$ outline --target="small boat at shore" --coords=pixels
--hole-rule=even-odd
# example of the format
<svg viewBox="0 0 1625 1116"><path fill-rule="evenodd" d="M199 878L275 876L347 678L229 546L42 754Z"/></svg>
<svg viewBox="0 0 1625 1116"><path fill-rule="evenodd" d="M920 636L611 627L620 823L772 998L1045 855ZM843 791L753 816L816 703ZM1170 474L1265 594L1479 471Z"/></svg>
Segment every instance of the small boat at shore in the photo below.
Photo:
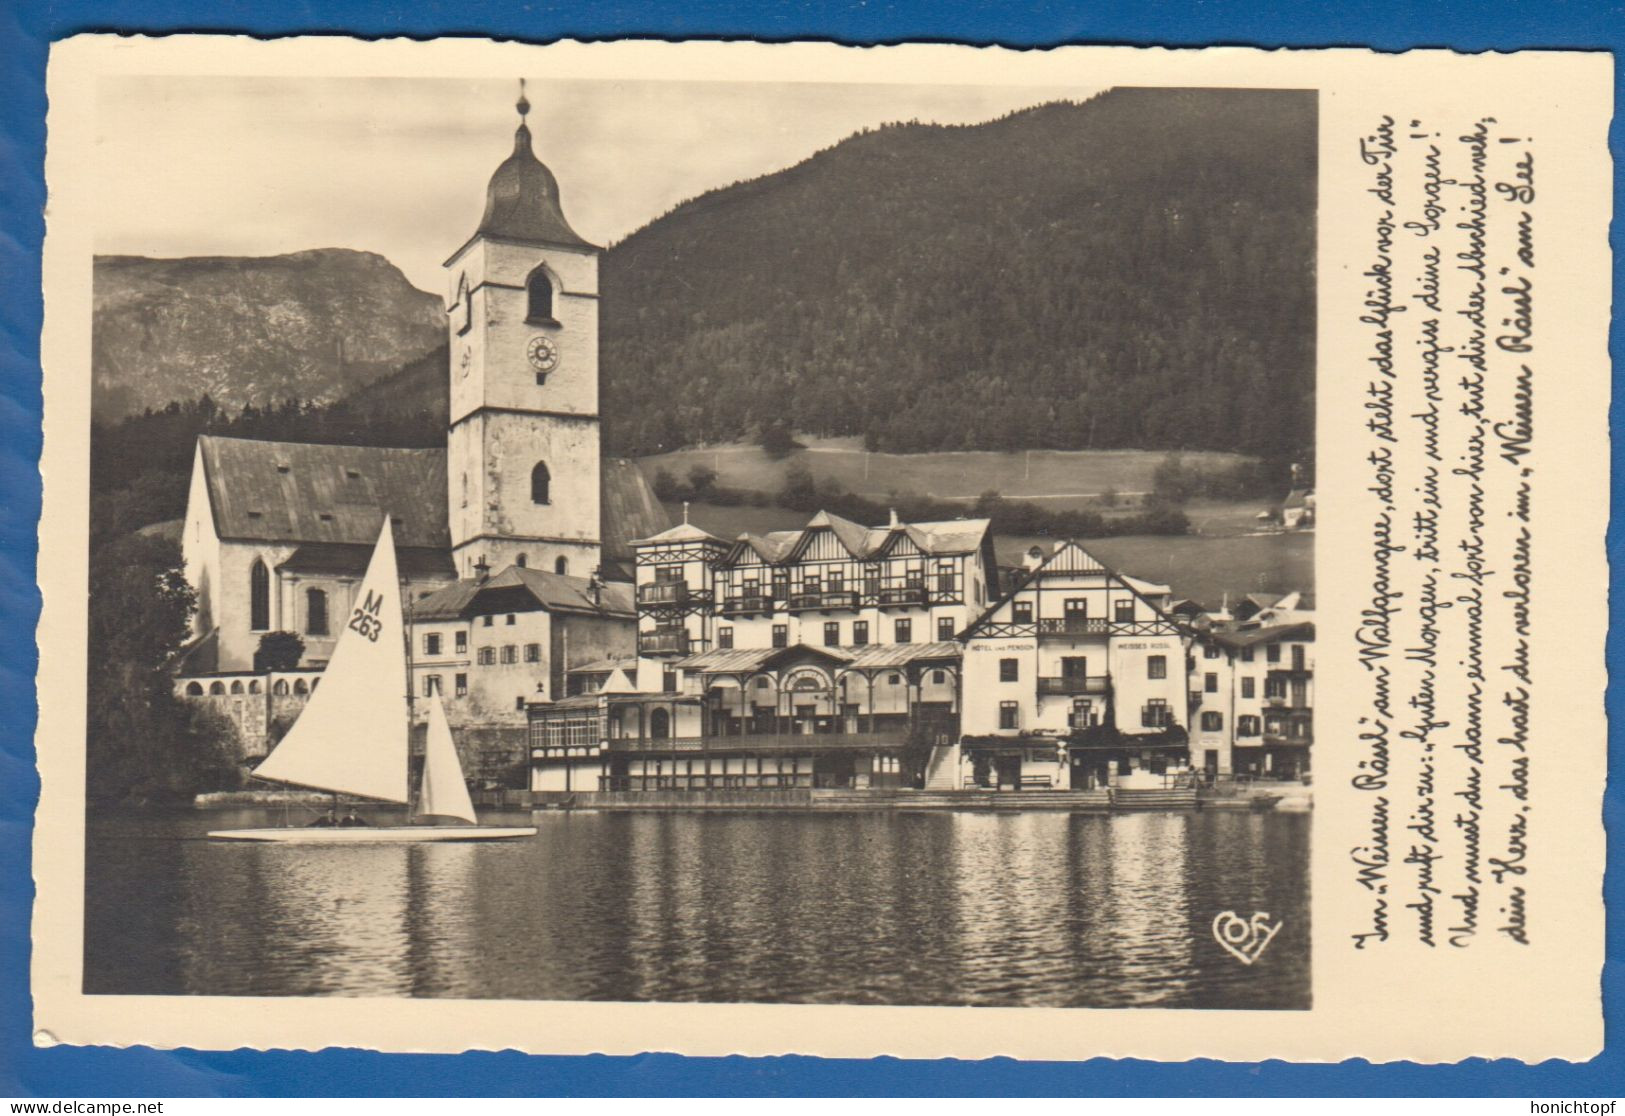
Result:
<svg viewBox="0 0 1625 1116"><path fill-rule="evenodd" d="M311 825L215 830L207 835L216 840L297 844L362 844L488 841L533 836L536 827L479 825L439 695L430 695L423 772L415 806L409 788L409 738L412 702L406 632L390 520L386 517L350 618L339 639L320 686L286 736L254 771L254 777L293 786L408 806L421 824L374 827L352 813L339 820L336 807ZM432 818L467 824L434 824Z"/></svg>

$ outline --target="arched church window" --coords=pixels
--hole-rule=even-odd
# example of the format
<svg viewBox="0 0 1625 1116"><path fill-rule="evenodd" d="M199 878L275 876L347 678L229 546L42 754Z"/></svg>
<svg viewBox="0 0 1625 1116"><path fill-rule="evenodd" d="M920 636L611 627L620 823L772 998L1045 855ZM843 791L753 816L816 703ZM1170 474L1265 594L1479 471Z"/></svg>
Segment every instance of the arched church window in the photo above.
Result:
<svg viewBox="0 0 1625 1116"><path fill-rule="evenodd" d="M520 568L527 568L528 564L528 557L526 553L520 552L516 557L515 564Z"/></svg>
<svg viewBox="0 0 1625 1116"><path fill-rule="evenodd" d="M550 474L544 462L538 462L533 468L531 476L531 498L535 504L550 504Z"/></svg>
<svg viewBox="0 0 1625 1116"><path fill-rule="evenodd" d="M566 557L561 556L556 559L555 566L555 571L557 574L564 575L568 573L568 562Z"/></svg>
<svg viewBox="0 0 1625 1116"><path fill-rule="evenodd" d="M250 630L263 631L270 629L270 589L269 572L263 560L256 558L250 570Z"/></svg>
<svg viewBox="0 0 1625 1116"><path fill-rule="evenodd" d="M531 322L541 322L550 323L554 321L553 308L553 286L544 268L539 268L527 279L527 320Z"/></svg>
<svg viewBox="0 0 1625 1116"><path fill-rule="evenodd" d="M307 606L307 621L306 628L307 634L325 636L329 634L327 593L320 588L310 588L306 590Z"/></svg>

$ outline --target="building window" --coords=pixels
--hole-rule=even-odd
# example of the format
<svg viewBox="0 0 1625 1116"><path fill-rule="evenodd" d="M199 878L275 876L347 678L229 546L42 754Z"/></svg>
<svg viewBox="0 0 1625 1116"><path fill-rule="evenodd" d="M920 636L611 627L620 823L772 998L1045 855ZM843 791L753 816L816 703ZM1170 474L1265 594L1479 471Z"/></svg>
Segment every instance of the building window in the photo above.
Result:
<svg viewBox="0 0 1625 1116"><path fill-rule="evenodd" d="M327 595L324 590L317 588L308 588L306 592L306 632L311 635L325 636L329 634Z"/></svg>
<svg viewBox="0 0 1625 1116"><path fill-rule="evenodd" d="M539 643L529 643L525 645L524 654L524 661L531 663L536 663L540 661L540 647Z"/></svg>
<svg viewBox="0 0 1625 1116"><path fill-rule="evenodd" d="M1114 602L1114 620L1119 623L1128 623L1134 621L1134 602L1132 598L1120 599Z"/></svg>
<svg viewBox="0 0 1625 1116"><path fill-rule="evenodd" d="M309 688L305 680L302 678L295 680L293 691L296 695L308 694Z"/></svg>
<svg viewBox="0 0 1625 1116"><path fill-rule="evenodd" d="M840 624L836 620L823 623L823 641L825 646L838 646L840 642Z"/></svg>
<svg viewBox="0 0 1625 1116"><path fill-rule="evenodd" d="M788 627L784 624L776 624L772 626L772 646L776 648L782 648L787 647L788 641Z"/></svg>
<svg viewBox="0 0 1625 1116"><path fill-rule="evenodd" d="M550 503L550 473L544 462L537 462L531 473L531 498L534 504L545 505Z"/></svg>
<svg viewBox="0 0 1625 1116"><path fill-rule="evenodd" d="M516 614L505 614L505 625L512 626L516 624Z"/></svg>
<svg viewBox="0 0 1625 1116"><path fill-rule="evenodd" d="M1236 731L1237 737L1255 737L1260 735L1260 718L1253 715L1243 715L1238 717Z"/></svg>
<svg viewBox="0 0 1625 1116"><path fill-rule="evenodd" d="M424 654L427 656L437 656L441 654L441 642L442 638L440 633L432 632L424 634Z"/></svg>
<svg viewBox="0 0 1625 1116"><path fill-rule="evenodd" d="M488 627L493 626L494 622L494 615L486 615L482 617L483 626Z"/></svg>
<svg viewBox="0 0 1625 1116"><path fill-rule="evenodd" d="M869 626L867 621L854 621L852 628L852 641L854 646L863 646L869 643Z"/></svg>
<svg viewBox="0 0 1625 1116"><path fill-rule="evenodd" d="M554 322L553 307L553 287L544 269L538 267L527 280L527 322L550 323Z"/></svg>
<svg viewBox="0 0 1625 1116"><path fill-rule="evenodd" d="M895 642L901 644L910 643L912 638L912 627L910 619L897 619L895 623Z"/></svg>
<svg viewBox="0 0 1625 1116"><path fill-rule="evenodd" d="M1213 643L1204 644L1203 652L1204 658L1209 660L1218 659L1221 653L1219 646Z"/></svg>
<svg viewBox="0 0 1625 1116"><path fill-rule="evenodd" d="M494 665L496 660L494 647L483 647L478 650L476 658L477 664L484 666Z"/></svg>
<svg viewBox="0 0 1625 1116"><path fill-rule="evenodd" d="M270 589L269 572L263 560L256 558L250 569L250 630L261 631L270 629Z"/></svg>
<svg viewBox="0 0 1625 1116"><path fill-rule="evenodd" d="M505 665L513 664L517 662L517 649L516 645L503 645L501 649L501 663Z"/></svg>
<svg viewBox="0 0 1625 1116"><path fill-rule="evenodd" d="M1271 643L1266 648L1266 661L1270 663L1279 663L1281 658L1281 646L1277 643Z"/></svg>
<svg viewBox="0 0 1625 1116"><path fill-rule="evenodd" d="M468 638L466 631L459 630L454 633L454 645L456 653L466 654Z"/></svg>
<svg viewBox="0 0 1625 1116"><path fill-rule="evenodd" d="M462 697L466 696L468 691L468 677L466 673L459 673L454 675L454 688L455 696Z"/></svg>
<svg viewBox="0 0 1625 1116"><path fill-rule="evenodd" d="M999 708L999 728L1003 730L1015 729L1019 727L1019 703L1015 701L1001 701Z"/></svg>
<svg viewBox="0 0 1625 1116"><path fill-rule="evenodd" d="M1255 679L1251 676L1240 678L1240 696L1245 699L1251 699L1255 697Z"/></svg>
<svg viewBox="0 0 1625 1116"><path fill-rule="evenodd" d="M442 680L440 675L425 675L423 681L423 696L427 698L435 695L441 693L442 687Z"/></svg>
<svg viewBox="0 0 1625 1116"><path fill-rule="evenodd" d="M1286 682L1284 678L1276 677L1267 677L1265 681L1265 698L1270 699L1284 699L1286 695Z"/></svg>
<svg viewBox="0 0 1625 1116"><path fill-rule="evenodd" d="M1015 658L1002 658L999 662L999 677L1001 682L1019 682L1019 661Z"/></svg>
<svg viewBox="0 0 1625 1116"><path fill-rule="evenodd" d="M1241 649L1240 656L1241 661L1250 663L1254 661L1255 651L1253 647L1249 646Z"/></svg>
<svg viewBox="0 0 1625 1116"><path fill-rule="evenodd" d="M937 642L950 642L954 639L956 626L953 617L939 617L937 623Z"/></svg>
<svg viewBox="0 0 1625 1116"><path fill-rule="evenodd" d="M523 711L526 707L526 699L524 695L516 695L515 707L516 711Z"/></svg>
<svg viewBox="0 0 1625 1116"><path fill-rule="evenodd" d="M1167 661L1165 655L1152 655L1147 657L1148 678L1154 680L1167 679Z"/></svg>
<svg viewBox="0 0 1625 1116"><path fill-rule="evenodd" d="M1205 672L1203 687L1205 693L1218 693L1218 675L1214 672Z"/></svg>
<svg viewBox="0 0 1625 1116"><path fill-rule="evenodd" d="M734 629L730 626L723 626L718 628L717 635L717 644L719 649L732 649L734 645Z"/></svg>
<svg viewBox="0 0 1625 1116"><path fill-rule="evenodd" d="M939 561L937 565L937 590L939 594L950 595L955 592L955 565L953 561Z"/></svg>
<svg viewBox="0 0 1625 1116"><path fill-rule="evenodd" d="M520 568L528 568L528 556L525 552L521 552L516 556L515 565Z"/></svg>
<svg viewBox="0 0 1625 1116"><path fill-rule="evenodd" d="M1306 659L1305 648L1300 645L1294 645L1291 649L1291 661L1293 670L1301 672L1306 669Z"/></svg>
<svg viewBox="0 0 1625 1116"><path fill-rule="evenodd" d="M939 669L932 671L931 680L934 685L942 685L946 683L947 679L947 671Z"/></svg>
<svg viewBox="0 0 1625 1116"><path fill-rule="evenodd" d="M1164 699L1149 699L1146 705L1142 707L1142 727L1149 728L1167 728L1171 723L1170 712Z"/></svg>
<svg viewBox="0 0 1625 1116"><path fill-rule="evenodd" d="M568 561L566 557L560 556L555 561L555 573L559 575L568 575Z"/></svg>
<svg viewBox="0 0 1625 1116"><path fill-rule="evenodd" d="M1216 732L1222 730L1222 714L1215 711L1205 711L1200 714L1201 730L1205 732Z"/></svg>
<svg viewBox="0 0 1625 1116"><path fill-rule="evenodd" d="M1033 622L1033 603L1028 600L1019 600L1012 603L1012 622L1018 624L1029 624Z"/></svg>
<svg viewBox="0 0 1625 1116"><path fill-rule="evenodd" d="M888 685L895 686L900 685L902 682L901 674L894 672L888 675L886 680Z"/></svg>
<svg viewBox="0 0 1625 1116"><path fill-rule="evenodd" d="M676 670L665 668L662 675L662 692L673 693L678 690L678 678Z"/></svg>

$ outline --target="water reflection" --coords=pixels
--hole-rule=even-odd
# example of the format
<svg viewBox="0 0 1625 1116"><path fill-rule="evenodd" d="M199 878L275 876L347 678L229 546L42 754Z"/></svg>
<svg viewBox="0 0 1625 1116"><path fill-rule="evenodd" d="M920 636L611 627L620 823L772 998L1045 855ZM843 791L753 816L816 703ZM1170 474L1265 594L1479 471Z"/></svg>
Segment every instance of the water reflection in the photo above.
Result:
<svg viewBox="0 0 1625 1116"><path fill-rule="evenodd" d="M543 817L537 839L497 845L259 846L208 842L202 832L228 822L220 813L101 818L91 831L87 878L86 991L247 995L397 995L490 998L1116 1006L1308 1007L1308 817L1291 815L1149 813L1118 815L923 813L866 814L561 814ZM1211 940L1211 920L1224 909L1270 911L1286 926L1256 966L1243 967ZM255 824L264 818L244 810L230 824Z"/></svg>

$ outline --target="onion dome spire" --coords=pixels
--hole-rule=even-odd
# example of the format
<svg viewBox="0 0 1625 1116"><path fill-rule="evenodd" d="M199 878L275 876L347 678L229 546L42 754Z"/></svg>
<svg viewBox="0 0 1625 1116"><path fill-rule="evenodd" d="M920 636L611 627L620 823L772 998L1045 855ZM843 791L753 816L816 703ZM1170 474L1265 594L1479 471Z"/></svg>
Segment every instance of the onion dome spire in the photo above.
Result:
<svg viewBox="0 0 1625 1116"><path fill-rule="evenodd" d="M513 241L571 247L593 247L571 229L563 214L557 181L552 173L535 155L527 119L531 107L521 78L519 98L515 106L520 118L516 133L513 153L495 170L488 187L487 204L477 234Z"/></svg>

